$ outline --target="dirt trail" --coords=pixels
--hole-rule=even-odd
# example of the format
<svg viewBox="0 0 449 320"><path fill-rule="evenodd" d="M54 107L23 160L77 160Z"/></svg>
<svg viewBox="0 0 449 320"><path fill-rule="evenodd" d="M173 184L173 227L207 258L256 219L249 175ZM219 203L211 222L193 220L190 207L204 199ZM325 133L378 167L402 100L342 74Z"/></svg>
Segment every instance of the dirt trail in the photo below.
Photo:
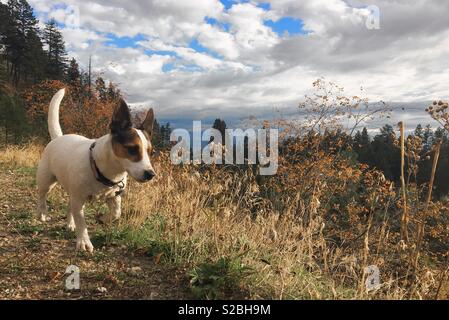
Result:
<svg viewBox="0 0 449 320"><path fill-rule="evenodd" d="M185 270L174 269L160 264L155 260L138 251L134 251L126 247L112 244L102 245L101 238L96 239L96 235L103 227L91 219L88 223L90 233L96 249L93 255L75 252L75 235L65 230L65 216L63 210L50 210L52 221L44 223L36 221L33 217L36 201L33 169L5 169L0 164L0 299L181 299L189 297L189 293ZM80 290L70 291L65 288L66 276L65 271L70 264L80 268Z"/></svg>

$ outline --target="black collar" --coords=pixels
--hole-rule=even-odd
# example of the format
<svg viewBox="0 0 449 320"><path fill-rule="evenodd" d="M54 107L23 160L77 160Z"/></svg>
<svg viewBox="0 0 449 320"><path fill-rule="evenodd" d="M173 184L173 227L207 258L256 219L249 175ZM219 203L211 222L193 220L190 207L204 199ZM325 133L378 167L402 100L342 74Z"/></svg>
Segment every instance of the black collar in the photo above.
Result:
<svg viewBox="0 0 449 320"><path fill-rule="evenodd" d="M105 177L98 168L94 159L93 154L93 150L96 144L96 142L95 142L90 146L89 151L90 165L94 175L97 181L108 187L113 187L117 186L121 189L120 190L124 189L124 179L118 182L114 182Z"/></svg>

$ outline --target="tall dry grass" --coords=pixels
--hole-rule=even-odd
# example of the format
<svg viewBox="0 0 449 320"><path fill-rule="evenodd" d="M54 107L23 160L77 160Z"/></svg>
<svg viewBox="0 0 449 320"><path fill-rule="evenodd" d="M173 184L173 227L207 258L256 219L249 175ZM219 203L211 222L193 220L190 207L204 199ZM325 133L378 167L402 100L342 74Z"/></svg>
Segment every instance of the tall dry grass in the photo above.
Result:
<svg viewBox="0 0 449 320"><path fill-rule="evenodd" d="M45 147L34 142L29 143L24 145L10 145L5 148L0 148L0 165L6 165L14 167L32 167L37 166L39 160L44 148Z"/></svg>
<svg viewBox="0 0 449 320"><path fill-rule="evenodd" d="M317 158L290 166L291 176L287 177L285 164L281 158L281 173L287 180L275 179L261 181L252 168L187 166L172 166L167 154L161 153L154 161L158 176L154 182L142 185L131 181L124 200L123 217L119 225L105 232L124 234L128 244L144 250L161 261L192 269L204 263L213 263L225 257L238 267L249 270L229 295L253 298L294 299L391 299L446 297L446 269L435 263L426 263L434 258L421 248L420 259L412 275L407 273L413 245L405 246L400 236L401 207L393 205L402 197L380 173L359 165L351 165L344 159L336 160L334 155L322 154ZM41 154L42 146L32 144L22 147L9 147L0 152L0 165L10 167L35 166ZM365 285L366 276L364 268L375 264L380 270L381 286L367 293Z"/></svg>
<svg viewBox="0 0 449 320"><path fill-rule="evenodd" d="M313 162L316 169L309 168L310 163L296 166L296 171L306 171L309 178L300 181L302 186L291 193L283 189L283 195L269 200L264 195L258 180L251 169L234 170L229 168L172 167L166 155L156 160L158 177L154 183L147 185L131 184L125 200L125 214L121 226L130 226L146 235L146 239L156 245L154 255L162 254L168 263L177 263L193 267L199 263L215 261L223 257L234 259L254 272L241 283L241 289L252 298L295 299L341 299L345 298L376 299L407 299L410 288L407 268L410 255L409 248L403 246L400 237L400 207L393 213L394 205L401 195L394 192L392 184L387 181L376 171L354 168L346 173L336 174L343 169L337 166L334 170L323 170L333 160L323 157ZM422 264L418 267L412 298L430 298L436 292L438 268ZM363 270L370 265L378 266L381 274L381 286L368 293L365 284L367 276ZM336 195L349 198L345 208L338 208L338 204L328 205ZM356 195L349 189L362 185L365 189ZM313 178L316 173L319 179Z"/></svg>

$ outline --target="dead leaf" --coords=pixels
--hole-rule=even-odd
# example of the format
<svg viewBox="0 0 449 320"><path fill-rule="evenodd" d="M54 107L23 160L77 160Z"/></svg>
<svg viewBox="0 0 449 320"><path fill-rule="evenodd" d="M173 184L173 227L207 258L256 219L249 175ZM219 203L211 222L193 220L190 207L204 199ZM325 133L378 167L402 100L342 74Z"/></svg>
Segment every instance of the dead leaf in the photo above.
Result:
<svg viewBox="0 0 449 320"><path fill-rule="evenodd" d="M54 281L59 279L62 278L63 274L59 272L52 272L48 274L47 275L47 276L49 280L50 281Z"/></svg>
<svg viewBox="0 0 449 320"><path fill-rule="evenodd" d="M161 253L157 254L154 258L154 260L155 264L159 264L162 256L163 256L163 253Z"/></svg>

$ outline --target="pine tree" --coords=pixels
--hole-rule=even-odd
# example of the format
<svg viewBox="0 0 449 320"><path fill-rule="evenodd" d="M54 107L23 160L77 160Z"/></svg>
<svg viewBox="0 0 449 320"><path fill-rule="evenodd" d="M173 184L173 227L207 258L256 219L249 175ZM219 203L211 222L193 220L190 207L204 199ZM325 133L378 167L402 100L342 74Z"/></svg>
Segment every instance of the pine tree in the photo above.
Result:
<svg viewBox="0 0 449 320"><path fill-rule="evenodd" d="M421 124L418 124L416 128L415 129L414 134L415 136L420 138L423 139L423 129Z"/></svg>
<svg viewBox="0 0 449 320"><path fill-rule="evenodd" d="M434 138L434 134L432 130L430 125L428 124L425 129L424 131L423 138L424 147L424 151L427 151L431 149L433 144Z"/></svg>
<svg viewBox="0 0 449 320"><path fill-rule="evenodd" d="M42 65L43 53L42 44L39 35L38 22L34 15L33 10L26 0L9 0L7 6L2 5L0 11L2 21L1 26L2 35L1 40L4 47L8 64L9 77L15 86L17 87L22 77L26 80L30 74L35 82L42 76Z"/></svg>
<svg viewBox="0 0 449 320"><path fill-rule="evenodd" d="M161 127L157 119L155 119L153 127L152 141L153 145L156 149L162 149L163 145L162 137L161 132Z"/></svg>
<svg viewBox="0 0 449 320"><path fill-rule="evenodd" d="M69 66L67 70L67 82L72 86L80 86L81 84L81 74L78 63L77 62L75 58L72 58L70 61Z"/></svg>
<svg viewBox="0 0 449 320"><path fill-rule="evenodd" d="M107 91L107 95L108 99L113 100L119 99L121 97L121 93L119 89L111 82L109 82L109 85Z"/></svg>
<svg viewBox="0 0 449 320"><path fill-rule="evenodd" d="M222 136L222 141L218 142L221 143L223 146L225 143L225 134L227 126L224 120L219 119L215 119L214 123L212 127L212 128L217 130L220 131L220 132Z"/></svg>
<svg viewBox="0 0 449 320"><path fill-rule="evenodd" d="M44 51L42 42L38 34L33 32L28 37L26 44L25 60L24 64L25 72L25 80L28 80L28 76L30 76L33 83L35 84L41 80L45 77L45 66L46 56Z"/></svg>
<svg viewBox="0 0 449 320"><path fill-rule="evenodd" d="M372 163L372 151L371 140L367 130L365 126L362 131L363 132L357 131L357 132L354 138L353 143L353 148L357 155L357 158L359 162L370 164Z"/></svg>
<svg viewBox="0 0 449 320"><path fill-rule="evenodd" d="M396 147L397 139L394 130L392 126L387 124L380 129L381 133L375 136L371 144L372 152L370 156L367 160L367 163L371 166L383 171L386 178L391 180L398 181L400 174L400 149Z"/></svg>
<svg viewBox="0 0 449 320"><path fill-rule="evenodd" d="M443 128L440 127L436 129L434 136L435 140L440 140L444 143L447 143L449 141L448 136L448 135L447 131Z"/></svg>
<svg viewBox="0 0 449 320"><path fill-rule="evenodd" d="M169 122L167 122L164 128L164 134L162 138L163 138L163 142L164 146L168 146L170 143L170 137L172 129Z"/></svg>
<svg viewBox="0 0 449 320"><path fill-rule="evenodd" d="M364 127L362 131L361 138L361 143L363 147L368 146L369 146L370 142L370 137L369 135L366 127Z"/></svg>
<svg viewBox="0 0 449 320"><path fill-rule="evenodd" d="M13 135L13 142L18 143L20 139L26 134L27 128L27 119L24 106L22 101L19 97L15 96L9 96L0 92L0 123L4 129L4 142L6 146L12 140L8 139Z"/></svg>
<svg viewBox="0 0 449 320"><path fill-rule="evenodd" d="M107 91L106 84L103 78L102 77L98 77L95 82L95 90L97 93L99 97L100 101L106 101L108 97Z"/></svg>
<svg viewBox="0 0 449 320"><path fill-rule="evenodd" d="M63 39L62 35L58 28L55 20L52 19L46 23L45 28L43 34L43 40L47 47L47 55L48 59L47 68L47 72L49 77L56 80L61 80L65 78L65 74L67 67L66 62L66 56L65 43Z"/></svg>
<svg viewBox="0 0 449 320"><path fill-rule="evenodd" d="M6 49L5 47L6 45L5 41L6 41L11 24L11 17L7 5L0 2L0 40L1 48L3 49L2 51Z"/></svg>

